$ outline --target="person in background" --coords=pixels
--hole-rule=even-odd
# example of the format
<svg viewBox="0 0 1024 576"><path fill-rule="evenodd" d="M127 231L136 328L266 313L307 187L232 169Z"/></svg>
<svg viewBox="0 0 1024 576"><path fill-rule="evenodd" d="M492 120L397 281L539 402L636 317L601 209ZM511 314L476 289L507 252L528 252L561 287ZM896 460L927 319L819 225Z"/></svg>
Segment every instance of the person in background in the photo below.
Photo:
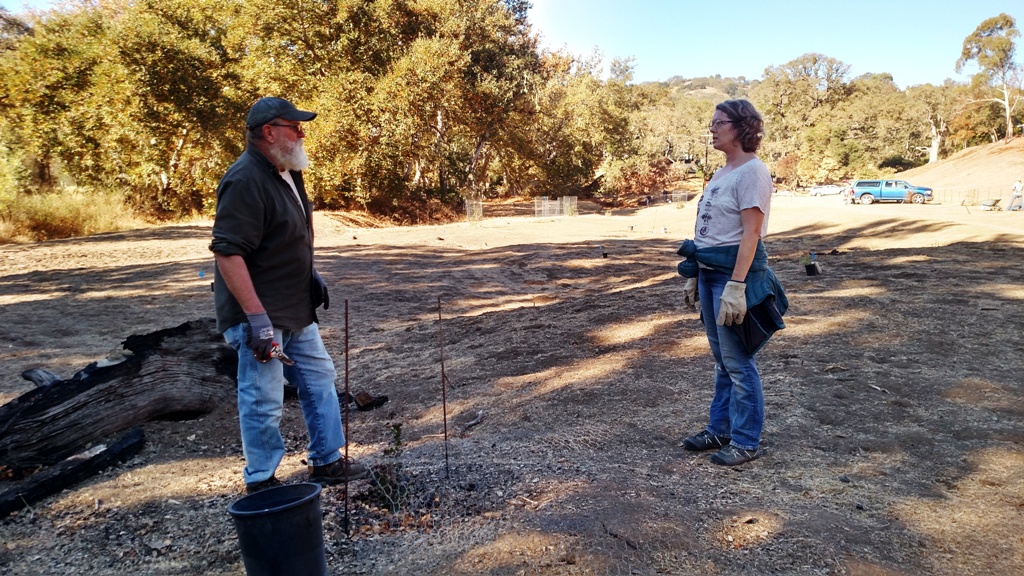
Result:
<svg viewBox="0 0 1024 576"><path fill-rule="evenodd" d="M1007 209L1009 211L1016 211L1024 209L1024 199L1022 199L1022 194L1024 194L1024 183L1019 177L1012 186L1010 191L1012 191L1010 204Z"/></svg>
<svg viewBox="0 0 1024 576"><path fill-rule="evenodd" d="M303 147L304 123L314 120L316 113L299 110L285 99L269 97L258 100L249 111L246 123L246 149L222 177L216 192L217 206L210 247L216 261L214 289L217 329L238 353L237 396L243 452L246 463L242 474L249 494L281 483L274 475L286 451L279 425L282 417L285 379L296 386L309 438L307 449L309 481L328 485L367 477L368 468L351 459L343 458L340 449L346 444L335 381L337 371L320 337L316 308L330 305L326 286L314 268L311 206L304 188L302 173L309 163Z"/></svg>
<svg viewBox="0 0 1024 576"><path fill-rule="evenodd" d="M686 240L678 253L688 257L678 268L686 279L684 286L684 305L699 308L715 363L714 392L706 428L682 441L681 446L690 451L718 450L709 460L717 465L734 466L759 458L763 453L760 445L764 414L762 383L753 353L734 329L744 322L749 306L777 305L781 315L788 306L785 295L767 264L767 256L762 238L766 235L773 185L769 170L755 155L763 136L763 119L751 103L745 100L730 100L717 105L709 127L714 148L725 154L726 164L712 176L699 200L694 240Z"/></svg>

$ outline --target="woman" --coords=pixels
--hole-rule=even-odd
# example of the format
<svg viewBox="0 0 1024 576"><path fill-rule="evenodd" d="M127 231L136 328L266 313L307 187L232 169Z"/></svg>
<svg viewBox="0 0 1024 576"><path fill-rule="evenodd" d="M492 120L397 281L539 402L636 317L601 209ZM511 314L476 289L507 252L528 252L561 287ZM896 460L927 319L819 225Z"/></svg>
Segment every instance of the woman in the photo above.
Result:
<svg viewBox="0 0 1024 576"><path fill-rule="evenodd" d="M709 126L713 147L726 155L726 163L709 181L699 201L694 240L684 242L679 253L688 259L680 265L680 273L687 278L684 288L684 304L692 307L699 304L707 336L715 362L715 389L706 429L683 440L682 446L691 451L719 450L709 459L716 464L734 467L762 456L760 444L764 413L762 384L753 355L774 330L782 327L781 317L788 305L784 293L767 264L767 256L761 239L766 235L772 190L772 180L768 169L755 155L763 136L763 118L747 100L729 100L718 105ZM769 318L762 341L752 343L740 334L763 318ZM746 322L748 304L759 313Z"/></svg>

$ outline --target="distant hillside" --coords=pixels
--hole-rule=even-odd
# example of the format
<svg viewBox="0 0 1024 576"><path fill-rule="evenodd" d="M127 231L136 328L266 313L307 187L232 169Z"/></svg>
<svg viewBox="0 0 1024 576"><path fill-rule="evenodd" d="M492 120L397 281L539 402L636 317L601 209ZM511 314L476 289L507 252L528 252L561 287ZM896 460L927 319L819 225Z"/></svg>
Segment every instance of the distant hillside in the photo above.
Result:
<svg viewBox="0 0 1024 576"><path fill-rule="evenodd" d="M688 96L717 103L732 98L747 98L751 89L758 84L758 80L750 81L743 77L723 77L718 75L709 77L687 78L679 76L673 76L666 81L657 83L669 87L672 93Z"/></svg>
<svg viewBox="0 0 1024 576"><path fill-rule="evenodd" d="M1004 204L1008 203L1010 187L1017 178L1024 178L1024 138L1016 138L1007 143L1001 142L968 148L945 159L897 174L899 178L905 179L915 185L926 186L934 188L938 200L948 202L971 192L977 192L980 198L1004 198Z"/></svg>

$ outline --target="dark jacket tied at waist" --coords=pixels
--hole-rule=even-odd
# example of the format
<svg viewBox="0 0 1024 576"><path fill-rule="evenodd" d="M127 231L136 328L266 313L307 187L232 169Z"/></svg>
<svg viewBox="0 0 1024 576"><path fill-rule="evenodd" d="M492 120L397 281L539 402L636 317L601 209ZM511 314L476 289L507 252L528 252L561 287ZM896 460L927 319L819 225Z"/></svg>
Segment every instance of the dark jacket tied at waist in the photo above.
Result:
<svg viewBox="0 0 1024 576"><path fill-rule="evenodd" d="M746 345L749 353L753 354L769 339L774 332L785 327L781 317L788 309L788 300L781 284L768 264L767 252L762 241L758 240L753 260L745 280L745 295L749 311L740 325L747 325L737 332ZM678 264L678 274L688 278L694 278L698 276L700 265L731 275L735 266L739 245L698 248L693 240L687 238L676 253L686 259ZM751 320L757 321L758 326L753 326ZM752 330L758 334L751 335ZM746 335L739 333L745 331Z"/></svg>

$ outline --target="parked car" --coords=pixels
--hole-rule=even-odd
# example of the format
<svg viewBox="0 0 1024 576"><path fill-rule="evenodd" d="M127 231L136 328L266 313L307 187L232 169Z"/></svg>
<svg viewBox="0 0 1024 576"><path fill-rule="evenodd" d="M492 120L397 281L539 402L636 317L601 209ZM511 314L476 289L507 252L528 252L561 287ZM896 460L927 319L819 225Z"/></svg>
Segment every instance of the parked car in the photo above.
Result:
<svg viewBox="0 0 1024 576"><path fill-rule="evenodd" d="M877 202L908 202L916 204L922 204L933 200L932 188L916 186L902 180L857 180L852 186L849 193L850 202L867 205Z"/></svg>
<svg viewBox="0 0 1024 576"><path fill-rule="evenodd" d="M812 187L808 189L808 195L813 196L838 195L843 191L843 187L833 184L829 184L827 185L820 185Z"/></svg>

